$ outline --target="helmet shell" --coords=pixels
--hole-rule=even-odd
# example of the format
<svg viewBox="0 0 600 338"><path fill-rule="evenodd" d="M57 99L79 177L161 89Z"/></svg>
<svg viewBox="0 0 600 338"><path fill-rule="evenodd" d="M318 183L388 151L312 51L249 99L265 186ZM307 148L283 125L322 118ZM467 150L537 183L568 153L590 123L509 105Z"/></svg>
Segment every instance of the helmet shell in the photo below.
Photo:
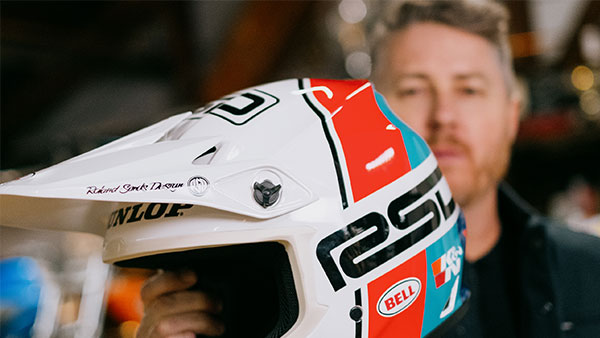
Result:
<svg viewBox="0 0 600 338"><path fill-rule="evenodd" d="M103 260L110 263L130 263L142 258L181 252L255 243L278 243L285 249L298 308L295 319L280 333L287 337L313 337L336 336L379 337L393 336L422 337L433 331L462 305L461 276L464 248L464 221L434 157L424 141L391 112L382 96L376 92L370 82L362 80L291 79L245 89L213 102L196 111L177 115L109 144L19 180L1 185L2 225L84 231L104 236Z"/></svg>

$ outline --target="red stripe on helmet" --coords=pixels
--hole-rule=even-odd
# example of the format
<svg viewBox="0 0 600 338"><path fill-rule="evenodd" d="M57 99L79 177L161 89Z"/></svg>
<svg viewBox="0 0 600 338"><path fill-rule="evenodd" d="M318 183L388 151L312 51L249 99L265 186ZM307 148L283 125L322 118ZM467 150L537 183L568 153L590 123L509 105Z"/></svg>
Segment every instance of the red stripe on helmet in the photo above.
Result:
<svg viewBox="0 0 600 338"><path fill-rule="evenodd" d="M325 86L332 92L314 90L314 96L332 115L333 124L341 144L346 163L354 201L356 202L394 181L411 170L410 164L401 132L391 125L390 121L381 113L369 82L365 80L331 80L311 79L311 87ZM332 93L331 97L327 96Z"/></svg>

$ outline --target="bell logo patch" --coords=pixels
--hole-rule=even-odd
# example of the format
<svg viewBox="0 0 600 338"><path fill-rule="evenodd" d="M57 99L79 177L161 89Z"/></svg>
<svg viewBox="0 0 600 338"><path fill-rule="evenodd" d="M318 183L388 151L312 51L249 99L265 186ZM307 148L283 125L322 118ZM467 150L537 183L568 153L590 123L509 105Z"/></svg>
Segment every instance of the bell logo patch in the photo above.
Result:
<svg viewBox="0 0 600 338"><path fill-rule="evenodd" d="M416 277L410 277L398 282L388 289L380 298L377 305L378 313L382 316L387 317L391 317L396 315L407 309L417 298L421 289L421 282Z"/></svg>

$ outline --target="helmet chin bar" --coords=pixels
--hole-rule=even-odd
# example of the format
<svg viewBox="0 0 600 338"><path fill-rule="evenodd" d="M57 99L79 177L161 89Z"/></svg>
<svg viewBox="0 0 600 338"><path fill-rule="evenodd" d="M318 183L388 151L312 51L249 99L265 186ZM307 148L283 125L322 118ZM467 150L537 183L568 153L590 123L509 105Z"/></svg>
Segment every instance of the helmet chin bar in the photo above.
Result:
<svg viewBox="0 0 600 338"><path fill-rule="evenodd" d="M258 243L235 245L161 254L137 258L116 263L118 266L176 271L188 269L196 272L199 281L192 288L207 292L223 301L222 319L225 323L226 331L222 337L279 338L293 326L299 316L299 306L291 268L284 246L275 242Z"/></svg>

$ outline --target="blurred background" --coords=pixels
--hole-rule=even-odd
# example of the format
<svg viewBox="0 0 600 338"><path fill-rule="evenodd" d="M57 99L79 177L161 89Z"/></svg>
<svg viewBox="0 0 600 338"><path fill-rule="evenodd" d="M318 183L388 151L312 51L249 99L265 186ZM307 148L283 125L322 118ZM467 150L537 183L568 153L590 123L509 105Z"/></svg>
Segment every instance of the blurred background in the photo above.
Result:
<svg viewBox="0 0 600 338"><path fill-rule="evenodd" d="M378 14L378 0L311 1L162 1L43 2L2 0L1 5L0 57L1 103L0 155L1 181L13 179L94 148L174 114L193 109L230 92L260 83L294 77L363 78L370 76L370 57L365 35L370 22ZM600 160L600 0L529 0L525 1L504 1L511 13L511 41L516 69L526 98L519 135L514 150L508 181L536 208L564 220L578 230L600 234L599 206ZM79 234L61 234L0 228L0 287L0 337L34 333L41 337L131 337L141 314L140 300L134 296L149 272L110 269L100 262L101 239ZM17 290L29 298L11 299Z"/></svg>

